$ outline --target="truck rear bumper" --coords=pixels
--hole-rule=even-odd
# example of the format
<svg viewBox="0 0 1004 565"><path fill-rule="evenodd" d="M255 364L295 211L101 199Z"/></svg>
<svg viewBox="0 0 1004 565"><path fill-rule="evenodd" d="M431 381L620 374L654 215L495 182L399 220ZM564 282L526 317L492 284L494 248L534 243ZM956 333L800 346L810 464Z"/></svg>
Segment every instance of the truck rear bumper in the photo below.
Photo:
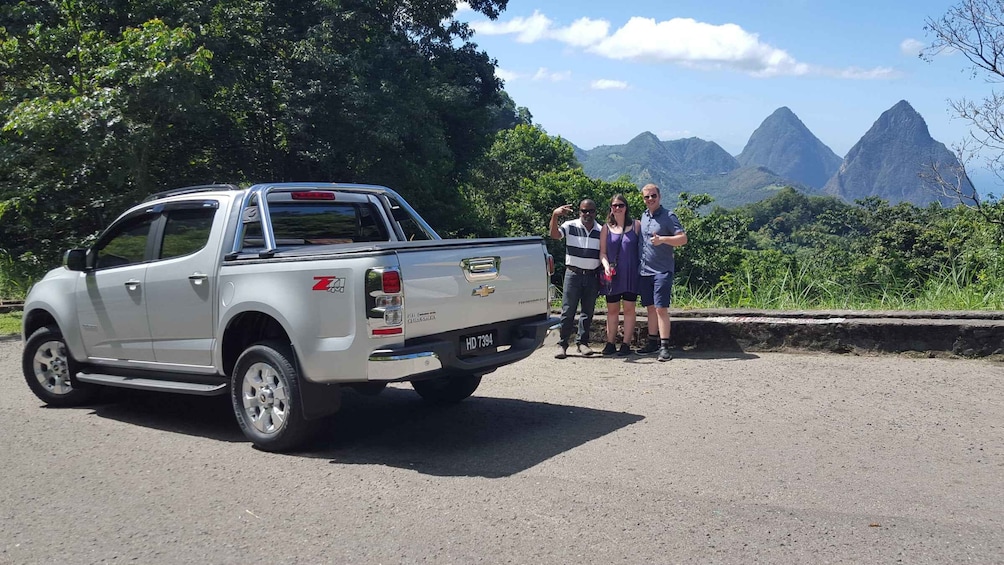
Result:
<svg viewBox="0 0 1004 565"><path fill-rule="evenodd" d="M549 331L558 320L540 316L529 319L517 320L465 329L438 335L430 338L419 338L407 341L403 346L373 351L368 358L367 377L370 381L392 381L411 380L415 377L430 378L446 373L460 373L483 374L525 358L542 345ZM504 344L497 351L484 354L463 356L459 355L461 337L465 335L496 329Z"/></svg>

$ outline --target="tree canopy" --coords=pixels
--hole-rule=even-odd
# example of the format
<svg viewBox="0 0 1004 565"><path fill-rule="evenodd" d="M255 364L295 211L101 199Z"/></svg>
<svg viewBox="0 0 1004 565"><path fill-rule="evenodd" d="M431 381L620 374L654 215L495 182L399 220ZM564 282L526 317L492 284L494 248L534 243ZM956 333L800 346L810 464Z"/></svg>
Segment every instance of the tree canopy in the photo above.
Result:
<svg viewBox="0 0 1004 565"><path fill-rule="evenodd" d="M0 237L11 256L34 250L51 259L60 248L102 228L122 209L147 194L173 187L210 182L306 181L315 180L387 184L404 193L432 223L449 231L459 216L458 180L491 142L495 129L516 123L519 114L494 75L494 62L469 41L472 31L452 18L457 4L451 0L293 0L278 2L263 0L41 0L0 6L0 113ZM505 7L506 0L475 0L470 7L494 19Z"/></svg>

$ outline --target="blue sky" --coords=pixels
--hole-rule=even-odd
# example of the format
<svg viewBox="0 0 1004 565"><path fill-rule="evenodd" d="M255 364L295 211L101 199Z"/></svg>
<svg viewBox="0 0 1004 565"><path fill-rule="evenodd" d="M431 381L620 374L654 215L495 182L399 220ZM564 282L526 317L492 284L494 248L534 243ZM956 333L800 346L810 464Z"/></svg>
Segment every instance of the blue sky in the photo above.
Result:
<svg viewBox="0 0 1004 565"><path fill-rule="evenodd" d="M974 79L962 54L941 55L929 63L918 58L919 49L933 40L924 30L926 18L939 18L954 4L946 0L739 1L644 0L628 2L595 1L509 0L507 10L493 23L459 2L456 18L471 23L476 31L473 41L498 62L498 74L518 106L528 107L538 126L583 148L624 143L645 130L664 140L697 137L715 142L734 155L739 153L756 127L777 108L787 105L821 141L842 157L885 110L904 98L923 116L933 137L950 147L968 134L969 124L952 116L948 99L982 99L992 91L982 74Z"/></svg>

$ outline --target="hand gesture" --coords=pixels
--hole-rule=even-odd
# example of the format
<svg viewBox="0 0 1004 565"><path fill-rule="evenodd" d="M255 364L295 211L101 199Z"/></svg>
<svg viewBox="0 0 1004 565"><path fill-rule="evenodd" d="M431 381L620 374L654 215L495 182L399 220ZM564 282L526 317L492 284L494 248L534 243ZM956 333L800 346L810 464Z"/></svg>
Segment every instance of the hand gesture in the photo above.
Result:
<svg viewBox="0 0 1004 565"><path fill-rule="evenodd" d="M558 207L553 210L553 215L558 215L569 214L573 213L573 208L571 204L567 204Z"/></svg>

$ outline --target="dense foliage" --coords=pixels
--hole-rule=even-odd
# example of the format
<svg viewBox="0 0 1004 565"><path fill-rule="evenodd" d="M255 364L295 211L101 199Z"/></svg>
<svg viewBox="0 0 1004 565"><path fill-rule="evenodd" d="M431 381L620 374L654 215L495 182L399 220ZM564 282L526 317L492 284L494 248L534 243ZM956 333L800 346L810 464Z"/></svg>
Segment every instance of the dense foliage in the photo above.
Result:
<svg viewBox="0 0 1004 565"><path fill-rule="evenodd" d="M217 182L329 180L386 184L399 190L435 224L450 232L460 226L458 181L491 142L492 132L517 122L516 109L502 91L491 59L469 42L470 29L452 19L457 4L451 0L222 0L38 0L4 3L0 8L0 113L0 237L8 257L29 259L32 252L51 265L60 249L100 230L123 208L150 193L179 186ZM479 0L469 5L492 18L504 8L507 0Z"/></svg>
<svg viewBox="0 0 1004 565"><path fill-rule="evenodd" d="M962 206L947 209L935 203L923 209L907 203L892 205L875 197L849 204L832 197L810 197L788 187L770 199L732 210L717 208L702 216L696 206L704 201L685 195L678 213L688 231L690 243L680 251L678 275L686 293L696 304L709 303L721 306L771 308L911 308L998 309L1004 306L1004 229L985 221L977 210Z"/></svg>
<svg viewBox="0 0 1004 565"><path fill-rule="evenodd" d="M457 5L451 0L224 0L39 0L4 3L0 8L0 204L0 298L22 297L31 281L57 261L59 249L85 243L126 206L153 192L188 184L298 180L330 180L386 184L399 190L442 234L460 236L544 236L560 264L565 246L546 237L553 209L591 197L603 213L612 194L625 193L635 217L644 209L637 187L626 178L611 183L586 176L570 144L534 125L528 109L516 107L494 76L494 62L469 41L469 28L450 19ZM894 205L872 198L850 204L831 197L810 197L792 188L775 189L771 198L729 209L718 207L699 182L662 187L688 231L690 243L678 251L677 305L779 308L1002 308L1004 265L1004 210L996 199L972 207ZM505 8L506 0L473 0L469 5L491 18Z"/></svg>

